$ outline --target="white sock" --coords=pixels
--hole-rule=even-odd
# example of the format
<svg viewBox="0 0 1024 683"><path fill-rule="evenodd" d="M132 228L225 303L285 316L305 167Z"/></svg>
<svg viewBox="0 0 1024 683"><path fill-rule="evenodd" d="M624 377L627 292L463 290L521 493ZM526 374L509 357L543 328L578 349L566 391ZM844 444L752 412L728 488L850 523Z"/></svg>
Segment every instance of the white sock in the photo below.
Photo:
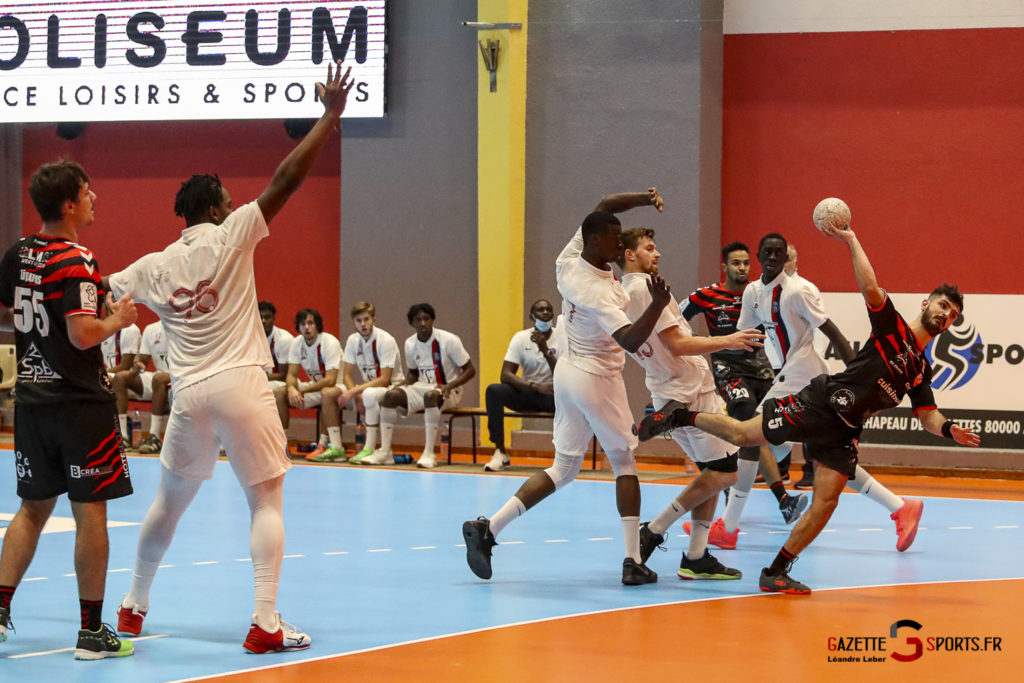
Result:
<svg viewBox="0 0 1024 683"><path fill-rule="evenodd" d="M489 520L489 527L491 532L495 537L512 521L526 512L525 504L521 500L513 495Z"/></svg>
<svg viewBox="0 0 1024 683"><path fill-rule="evenodd" d="M251 513L250 554L252 559L254 575L254 601L255 623L267 632L276 632L280 625L276 610L276 603L285 536L282 511L282 487L267 491L256 485L246 489Z"/></svg>
<svg viewBox="0 0 1024 683"><path fill-rule="evenodd" d="M376 450L376 447L379 428L377 424L372 426L368 425L366 427L366 439L364 449Z"/></svg>
<svg viewBox="0 0 1024 683"><path fill-rule="evenodd" d="M163 429L163 424L166 417L162 415L151 415L149 433L162 439Z"/></svg>
<svg viewBox="0 0 1024 683"><path fill-rule="evenodd" d="M702 520L692 519L692 522L687 553L687 558L693 560L700 559L703 555L707 547L710 529L712 524L710 520Z"/></svg>
<svg viewBox="0 0 1024 683"><path fill-rule="evenodd" d="M381 450L390 453L392 450L392 440L394 427L397 420L397 410L394 408L381 407L381 421L380 425L381 435Z"/></svg>
<svg viewBox="0 0 1024 683"><path fill-rule="evenodd" d="M890 513L896 512L904 503L903 499L890 491L860 466L858 464L855 474L855 478L849 481L848 485L855 490L888 509Z"/></svg>
<svg viewBox="0 0 1024 683"><path fill-rule="evenodd" d="M127 438L128 432L128 418L127 414L118 414L119 424L122 436Z"/></svg>
<svg viewBox="0 0 1024 683"><path fill-rule="evenodd" d="M426 408L424 412L425 435L424 454L433 454L437 438L439 424L441 411L440 407L435 407L431 408Z"/></svg>
<svg viewBox="0 0 1024 683"><path fill-rule="evenodd" d="M641 564L639 533L639 516L631 516L627 517L621 517L626 557L632 558L636 563Z"/></svg>
<svg viewBox="0 0 1024 683"><path fill-rule="evenodd" d="M343 450L344 448L341 437L341 430L340 426L332 426L327 428L330 445L335 448Z"/></svg>
<svg viewBox="0 0 1024 683"><path fill-rule="evenodd" d="M657 534L663 534L680 518L688 511L676 499L671 502L654 520L649 523L648 528L653 532Z"/></svg>
<svg viewBox="0 0 1024 683"><path fill-rule="evenodd" d="M731 489L728 503L723 516L725 530L729 533L735 532L748 496L752 488L758 469L758 462L739 459L738 464L738 479Z"/></svg>

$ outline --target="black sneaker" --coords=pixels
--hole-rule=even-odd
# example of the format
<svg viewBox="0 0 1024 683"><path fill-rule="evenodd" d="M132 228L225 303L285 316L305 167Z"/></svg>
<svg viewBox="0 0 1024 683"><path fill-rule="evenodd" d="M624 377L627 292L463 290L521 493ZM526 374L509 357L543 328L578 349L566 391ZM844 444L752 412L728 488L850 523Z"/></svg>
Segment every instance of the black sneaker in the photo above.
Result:
<svg viewBox="0 0 1024 683"><path fill-rule="evenodd" d="M670 431L678 426L686 424L690 414L686 404L676 401L670 401L659 410L647 415L640 424L637 430L637 435L640 441L646 441L660 434Z"/></svg>
<svg viewBox="0 0 1024 683"><path fill-rule="evenodd" d="M780 472L780 481L785 484L789 484L791 480L790 476L788 471L784 472ZM756 484L768 484L767 480L766 480L762 474L758 474L754 482Z"/></svg>
<svg viewBox="0 0 1024 683"><path fill-rule="evenodd" d="M639 531L641 560L645 564L656 548L660 548L663 552L668 549L664 546L665 539L664 535L652 532L649 528L649 522L645 522L640 525Z"/></svg>
<svg viewBox="0 0 1024 683"><path fill-rule="evenodd" d="M777 592L796 595L809 595L812 591L807 586L791 578L784 570L775 575L769 574L769 568L763 568L760 575L759 584L760 590L767 592Z"/></svg>
<svg viewBox="0 0 1024 683"><path fill-rule="evenodd" d="M91 631L87 629L80 629L74 657L79 660L94 660L112 657L126 657L134 654L134 647L132 641L120 639L109 625L104 624L96 631Z"/></svg>
<svg viewBox="0 0 1024 683"><path fill-rule="evenodd" d="M785 522L788 524L795 522L801 515L808 505L808 499L805 493L796 495L786 494L779 504L779 508Z"/></svg>
<svg viewBox="0 0 1024 683"><path fill-rule="evenodd" d="M689 560L684 552L682 556L680 567L676 575L681 579L691 580L702 579L725 580L742 578L742 574L739 570L727 567L722 564L705 548L704 555L696 560Z"/></svg>
<svg viewBox="0 0 1024 683"><path fill-rule="evenodd" d="M622 573L622 583L625 585L641 585L657 582L657 574L642 563L638 563L630 557L626 557L623 562Z"/></svg>
<svg viewBox="0 0 1024 683"><path fill-rule="evenodd" d="M13 632L15 630L11 621L9 608L0 608L0 643L5 642L7 638L8 629Z"/></svg>
<svg viewBox="0 0 1024 683"><path fill-rule="evenodd" d="M491 549L498 544L489 528L489 520L482 516L475 520L464 522L462 530L466 545L467 563L475 575L482 579L490 579L492 575L491 560Z"/></svg>
<svg viewBox="0 0 1024 683"><path fill-rule="evenodd" d="M793 488L798 489L813 489L814 483L814 479L813 475L805 475L793 485Z"/></svg>

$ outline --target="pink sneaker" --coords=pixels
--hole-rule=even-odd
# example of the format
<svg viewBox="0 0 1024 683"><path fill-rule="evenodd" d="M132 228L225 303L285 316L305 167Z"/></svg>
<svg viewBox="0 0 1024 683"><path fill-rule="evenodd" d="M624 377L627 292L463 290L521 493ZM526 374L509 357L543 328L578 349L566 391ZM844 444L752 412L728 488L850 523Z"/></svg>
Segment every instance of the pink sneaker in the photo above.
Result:
<svg viewBox="0 0 1024 683"><path fill-rule="evenodd" d="M721 517L712 524L709 535L708 543L717 547L724 549L736 549L738 539L739 527L731 534L726 531ZM684 532L688 535L691 533L692 525L691 521L685 521L682 525Z"/></svg>
<svg viewBox="0 0 1024 683"><path fill-rule="evenodd" d="M256 654L263 654L271 652L280 652L307 649L311 643L310 637L284 621L278 615L279 625L278 630L272 633L267 632L256 624L252 623L248 634L243 646L247 651Z"/></svg>
<svg viewBox="0 0 1024 683"><path fill-rule="evenodd" d="M147 610L141 610L137 608L128 608L121 604L117 612L118 622L117 629L118 633L129 634L135 636L140 635L144 618L147 614Z"/></svg>
<svg viewBox="0 0 1024 683"><path fill-rule="evenodd" d="M904 505L890 516L895 522L898 537L896 549L901 552L909 548L915 539L923 508L923 501L916 499L904 499Z"/></svg>

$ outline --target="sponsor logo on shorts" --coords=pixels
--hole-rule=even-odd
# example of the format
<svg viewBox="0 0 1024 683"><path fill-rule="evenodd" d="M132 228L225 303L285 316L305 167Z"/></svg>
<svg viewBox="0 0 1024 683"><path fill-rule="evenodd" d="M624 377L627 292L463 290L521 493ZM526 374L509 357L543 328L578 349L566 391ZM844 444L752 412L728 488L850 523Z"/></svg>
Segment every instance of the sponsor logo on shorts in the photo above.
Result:
<svg viewBox="0 0 1024 683"><path fill-rule="evenodd" d="M842 388L835 391L830 397L830 403L834 409L840 412L844 412L853 406L855 398L853 392L846 388Z"/></svg>
<svg viewBox="0 0 1024 683"><path fill-rule="evenodd" d="M72 479L92 478L109 474L113 471L110 467L99 467L83 468L76 465L70 465L70 475Z"/></svg>
<svg viewBox="0 0 1024 683"><path fill-rule="evenodd" d="M27 481L32 479L32 473L27 456L24 456L21 451L16 451L16 466L17 478L21 481Z"/></svg>
<svg viewBox="0 0 1024 683"><path fill-rule="evenodd" d="M768 425L768 429L778 429L782 427L783 421L781 417L776 417L769 420Z"/></svg>

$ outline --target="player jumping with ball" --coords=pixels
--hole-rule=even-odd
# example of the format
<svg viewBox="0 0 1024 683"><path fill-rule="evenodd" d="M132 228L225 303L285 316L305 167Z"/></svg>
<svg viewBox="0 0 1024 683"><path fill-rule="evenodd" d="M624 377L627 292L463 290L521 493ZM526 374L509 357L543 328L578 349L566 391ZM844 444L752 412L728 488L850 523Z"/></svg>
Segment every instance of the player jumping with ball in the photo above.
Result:
<svg viewBox="0 0 1024 683"><path fill-rule="evenodd" d="M840 492L855 475L858 459L858 440L865 420L879 411L897 406L908 394L916 415L926 431L949 438L962 445L979 446L980 436L947 420L936 407L931 389L932 371L923 348L952 325L963 309L963 297L955 285L941 284L922 302L919 316L910 324L897 312L886 292L879 287L872 267L853 230L827 226L821 230L825 235L849 245L856 279L867 306L873 334L843 372L833 375L820 374L798 393L766 402L762 415L742 422L723 415L679 409L667 415L652 414L641 424L640 437L647 438L681 425L692 425L740 446L754 446L768 443L805 442L815 461L814 502L796 525L772 564L761 571L760 588L764 591L808 595L811 589L787 575L793 562L824 528L837 504Z"/></svg>

